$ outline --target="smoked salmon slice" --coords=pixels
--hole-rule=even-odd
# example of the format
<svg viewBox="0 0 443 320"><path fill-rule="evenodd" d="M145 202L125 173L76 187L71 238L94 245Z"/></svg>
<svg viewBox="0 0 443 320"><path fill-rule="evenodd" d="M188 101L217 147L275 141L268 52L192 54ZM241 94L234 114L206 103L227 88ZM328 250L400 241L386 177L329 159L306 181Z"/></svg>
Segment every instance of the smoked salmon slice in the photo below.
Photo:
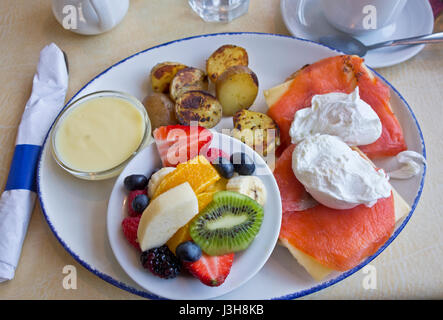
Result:
<svg viewBox="0 0 443 320"><path fill-rule="evenodd" d="M345 271L357 266L363 259L375 253L388 239L394 230L395 219L394 203L392 193L389 198L379 199L373 207L369 208L363 205L347 210L337 210L329 208L320 204L315 207L301 211L289 211L283 212L282 223L280 234L280 239L284 239L299 250L309 255L323 265L334 270Z"/></svg>
<svg viewBox="0 0 443 320"><path fill-rule="evenodd" d="M309 194L295 176L292 169L292 155L295 145L291 143L284 151L276 162L274 172L274 176L278 185L280 192L282 204L282 211L299 211L314 207L317 203Z"/></svg>
<svg viewBox="0 0 443 320"><path fill-rule="evenodd" d="M281 194L283 215L280 235L280 239L313 258L322 265L331 269L342 271L351 269L360 263L362 259L375 253L382 244L386 242L394 230L395 220L395 210L393 196L383 199L379 199L375 205L370 208L362 205L346 210L338 210L329 208L316 202L307 192L304 187L296 178L292 169L292 155L295 145L291 144L283 152L276 163L274 174Z"/></svg>
<svg viewBox="0 0 443 320"><path fill-rule="evenodd" d="M395 155L406 148L402 129L390 106L390 89L376 77L372 73L364 64L362 58L355 56L344 55L327 58L306 66L296 72L290 80L279 86L265 91L265 97L269 107L268 114L279 126L281 133L281 144L276 154L280 154L290 143L289 129L296 111L303 108L310 107L312 98L315 94L323 94L335 92L351 93L358 85L361 98L370 105L378 115L382 123L382 136L372 144L360 147L369 157L373 158Z"/></svg>

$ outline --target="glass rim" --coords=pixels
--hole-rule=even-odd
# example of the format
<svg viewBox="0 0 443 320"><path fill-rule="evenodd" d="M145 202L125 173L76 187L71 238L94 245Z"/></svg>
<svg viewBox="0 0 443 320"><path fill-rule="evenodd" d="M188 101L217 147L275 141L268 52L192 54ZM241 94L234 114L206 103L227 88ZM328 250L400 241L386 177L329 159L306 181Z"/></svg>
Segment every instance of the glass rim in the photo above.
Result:
<svg viewBox="0 0 443 320"><path fill-rule="evenodd" d="M100 90L85 95L68 104L60 113L57 117L51 130L51 152L54 159L59 166L71 174L79 178L87 180L101 180L113 177L115 175L125 167L127 163L133 159L143 148L146 144L151 134L151 123L147 112L141 101L132 95L124 92L113 90ZM85 102L94 99L101 98L103 97L114 97L123 99L129 102L142 114L144 126L144 130L142 138L138 146L130 156L120 163L106 170L90 171L84 171L73 168L63 161L57 150L56 141L57 132L59 127L63 122L66 116L76 108Z"/></svg>

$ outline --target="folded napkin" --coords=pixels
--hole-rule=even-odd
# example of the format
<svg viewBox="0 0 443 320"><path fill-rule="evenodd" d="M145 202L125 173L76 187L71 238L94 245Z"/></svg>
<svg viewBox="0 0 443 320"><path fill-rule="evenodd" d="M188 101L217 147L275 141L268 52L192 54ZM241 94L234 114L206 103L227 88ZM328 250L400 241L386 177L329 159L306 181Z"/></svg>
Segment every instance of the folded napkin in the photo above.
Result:
<svg viewBox="0 0 443 320"><path fill-rule="evenodd" d="M63 107L68 83L68 72L63 52L53 43L44 48L41 52L37 72L34 77L32 92L24 110L17 134L16 145L5 189L0 198L0 282L12 279L16 269L36 197L36 183L35 178L38 158L48 130Z"/></svg>

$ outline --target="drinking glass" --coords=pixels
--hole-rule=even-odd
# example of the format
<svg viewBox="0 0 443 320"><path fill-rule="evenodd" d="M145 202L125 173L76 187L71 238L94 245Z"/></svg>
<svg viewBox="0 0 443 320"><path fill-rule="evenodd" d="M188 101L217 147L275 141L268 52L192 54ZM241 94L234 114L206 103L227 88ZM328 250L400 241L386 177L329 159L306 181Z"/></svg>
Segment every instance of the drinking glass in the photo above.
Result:
<svg viewBox="0 0 443 320"><path fill-rule="evenodd" d="M189 4L194 11L204 20L208 22L228 22L245 14L248 10L249 4L249 0L188 0Z"/></svg>

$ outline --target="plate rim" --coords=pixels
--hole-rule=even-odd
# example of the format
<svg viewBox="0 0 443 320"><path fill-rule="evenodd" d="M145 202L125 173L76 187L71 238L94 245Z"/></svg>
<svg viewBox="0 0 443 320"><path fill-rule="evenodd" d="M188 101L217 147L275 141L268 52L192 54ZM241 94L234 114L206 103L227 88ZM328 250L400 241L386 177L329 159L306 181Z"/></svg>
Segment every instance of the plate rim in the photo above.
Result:
<svg viewBox="0 0 443 320"><path fill-rule="evenodd" d="M400 59L385 63L379 63L371 67L374 68L381 68L390 67L404 62L412 58L422 51L425 47L424 43L423 45L416 45L415 50L411 50L408 54L406 54ZM289 26L289 21L286 8L288 1L311 1L309 0L280 0L280 13L282 17L283 22L288 32L295 37L301 38L301 36L296 34ZM434 25L434 17L432 11L432 7L428 1L423 1L424 5L428 14L429 14L431 18L431 22L429 32L433 33L432 32ZM314 41L310 39L306 40ZM422 4L422 2L419 3Z"/></svg>
<svg viewBox="0 0 443 320"><path fill-rule="evenodd" d="M63 248L81 265L89 271L103 280L119 288L136 295L146 298L156 300L169 300L167 299L138 289L128 285L96 269L86 262L81 259L60 236L52 224L46 211L43 199L41 187L41 170L44 151L47 147L47 140L55 122L53 122L47 132L39 155L36 178L37 182L37 195L42 213L50 229ZM359 270L369 263L381 253L386 247L392 243L408 222L414 212L423 191L424 184L427 165L425 163L423 170L418 192L411 207L410 211L401 224L386 242L377 252L367 258L357 266L350 270L344 272L335 278L312 287L308 289L277 297L269 298L269 300L284 300L293 299L308 295L324 289L334 284L343 280ZM107 68L95 76L77 91L65 104L60 112L62 112L81 92L95 81L95 80L127 60L134 58L138 55L154 49L180 42L200 38L219 36L248 35L254 35L276 37L280 37L310 43L327 48L339 54L344 54L340 51L309 39L305 39L289 35L271 33L255 32L222 32L220 33L215 33L196 35L178 39L156 45L140 51L126 57ZM396 88L375 70L369 67L370 69L392 89L407 107L409 112L414 120L418 131L422 148L422 154L426 160L426 149L423 134L417 119L411 108L405 99Z"/></svg>

